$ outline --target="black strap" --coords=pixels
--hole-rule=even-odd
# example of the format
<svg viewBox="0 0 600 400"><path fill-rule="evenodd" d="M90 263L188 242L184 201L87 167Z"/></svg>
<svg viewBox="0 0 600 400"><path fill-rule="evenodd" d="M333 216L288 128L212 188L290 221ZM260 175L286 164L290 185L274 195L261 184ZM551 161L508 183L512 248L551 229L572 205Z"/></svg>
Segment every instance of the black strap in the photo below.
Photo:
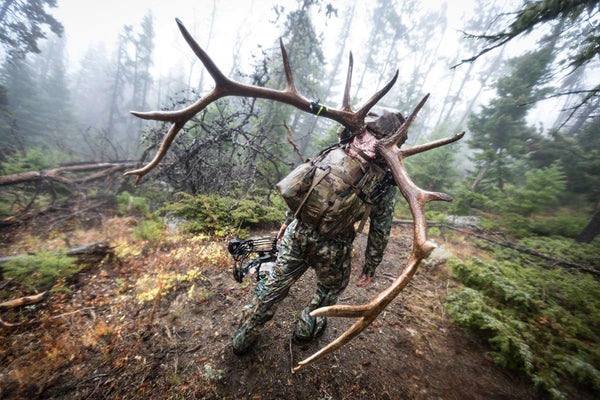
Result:
<svg viewBox="0 0 600 400"><path fill-rule="evenodd" d="M310 103L310 112L318 116L326 116L328 112L328 108L327 107L323 105L318 103L318 100Z"/></svg>

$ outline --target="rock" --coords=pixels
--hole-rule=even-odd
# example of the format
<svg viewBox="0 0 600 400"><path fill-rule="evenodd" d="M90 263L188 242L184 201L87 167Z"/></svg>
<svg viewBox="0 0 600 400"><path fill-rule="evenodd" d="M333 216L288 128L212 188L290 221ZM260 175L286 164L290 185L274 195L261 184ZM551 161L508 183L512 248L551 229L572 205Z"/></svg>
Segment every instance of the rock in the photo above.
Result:
<svg viewBox="0 0 600 400"><path fill-rule="evenodd" d="M168 233L171 235L175 235L179 233L180 227L184 224L185 220L185 219L182 218L171 214L167 214L164 218L164 222L167 228Z"/></svg>
<svg viewBox="0 0 600 400"><path fill-rule="evenodd" d="M466 228L478 228L480 223L480 218L473 216L467 216L449 215L444 218L445 222L453 225L457 227Z"/></svg>
<svg viewBox="0 0 600 400"><path fill-rule="evenodd" d="M443 245L439 245L439 246L435 248L428 259L429 260L437 260L444 261L452 257L453 253Z"/></svg>

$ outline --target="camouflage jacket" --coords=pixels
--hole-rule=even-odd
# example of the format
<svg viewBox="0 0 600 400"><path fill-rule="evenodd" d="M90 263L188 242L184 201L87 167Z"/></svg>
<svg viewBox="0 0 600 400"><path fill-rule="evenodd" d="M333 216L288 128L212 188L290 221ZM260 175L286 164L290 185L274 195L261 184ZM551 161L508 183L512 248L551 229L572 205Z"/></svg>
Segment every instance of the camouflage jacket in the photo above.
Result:
<svg viewBox="0 0 600 400"><path fill-rule="evenodd" d="M382 260L389 238L394 211L396 200L396 186L390 186L383 197L372 209L370 215L370 225L368 239L365 254L365 262L362 273L370 277L374 276L375 270Z"/></svg>
<svg viewBox="0 0 600 400"><path fill-rule="evenodd" d="M367 276L372 277L376 269L381 262L388 242L390 233L397 193L396 186L390 186L380 201L373 206L369 215L370 223L368 238L365 253L365 261L362 272ZM286 215L285 225L289 225L294 219L294 212L288 208Z"/></svg>

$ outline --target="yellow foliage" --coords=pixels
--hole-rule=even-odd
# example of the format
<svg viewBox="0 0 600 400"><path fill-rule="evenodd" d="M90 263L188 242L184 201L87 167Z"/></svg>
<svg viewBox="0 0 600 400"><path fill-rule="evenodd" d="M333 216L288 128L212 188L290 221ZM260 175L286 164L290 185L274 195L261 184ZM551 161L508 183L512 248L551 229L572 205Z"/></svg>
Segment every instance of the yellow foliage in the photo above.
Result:
<svg viewBox="0 0 600 400"><path fill-rule="evenodd" d="M139 256L141 253L141 248L137 246L135 242L129 242L126 240L118 242L115 246L115 254L120 258L125 258L129 256Z"/></svg>
<svg viewBox="0 0 600 400"><path fill-rule="evenodd" d="M142 303L152 301L159 295L164 295L178 283L185 282L193 282L197 280L204 280L201 269L198 266L184 273L184 274L166 271L159 272L156 276L152 276L145 274L136 284L140 291L136 296L139 302ZM193 291L193 287L189 290Z"/></svg>

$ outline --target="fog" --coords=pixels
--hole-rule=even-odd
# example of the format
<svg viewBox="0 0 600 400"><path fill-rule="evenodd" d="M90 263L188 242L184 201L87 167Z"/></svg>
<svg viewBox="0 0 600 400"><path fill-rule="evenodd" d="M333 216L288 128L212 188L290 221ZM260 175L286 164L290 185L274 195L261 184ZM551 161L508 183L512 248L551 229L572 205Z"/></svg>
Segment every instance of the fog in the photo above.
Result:
<svg viewBox="0 0 600 400"><path fill-rule="evenodd" d="M212 81L179 32L174 19L178 17L224 73L245 80L263 58L273 70L280 63L277 42L281 36L289 50L293 71L302 71L304 64L318 63L314 79L327 91L314 93L318 100L332 107L339 107L348 51L354 54L353 94L355 105L366 100L399 70L398 83L379 104L407 113L425 93L432 95L415 129L414 140L426 137L442 124L449 130L465 129L469 113L475 112L495 95L494 83L507 71L507 60L537 48L537 42L550 28L542 28L487 53L472 63L460 63L480 51L485 44L465 37L465 32L481 34L511 18L508 12L519 7L521 1L490 3L479 0L394 2L381 0L375 3L346 0L330 4L323 1L305 3L322 59L295 59L294 49L299 45L286 37L288 19L293 11L302 8L302 2L292 0L272 1L193 1L174 0L167 2L154 0L102 1L60 0L57 9L47 9L65 28L61 39L48 32L48 39L39 43L42 53L27 56L36 69L44 71L50 59L59 58L65 69L65 89L70 91L71 110L77 122L75 130L104 129L128 143L126 152L131 153L141 137L140 129L149 126L126 114L131 108L145 111L169 107L174 100L186 97L182 104L188 104L199 96L189 92L193 89L205 93L212 88ZM561 110L571 103L564 97L538 102L527 116L528 122L542 130L555 127L565 118ZM146 17L152 32L143 63L145 70L140 72L138 63L142 60L135 43L142 36L142 22ZM567 72L556 72L548 86L561 87ZM315 128L315 122L307 126L295 119L301 129ZM582 81L590 80L590 72L578 78ZM119 64L132 71L119 73ZM319 121L321 131L331 124ZM305 40L294 32L296 42Z"/></svg>
<svg viewBox="0 0 600 400"><path fill-rule="evenodd" d="M75 73L87 49L93 44L104 44L109 54L114 51L119 33L124 25L136 25L148 11L152 13L155 32L152 77L165 76L171 71L184 70L186 74L192 73L191 80L198 81L203 68L185 42L176 26L175 17L180 19L223 71L229 71L232 67L234 46L240 45L239 64L234 67L242 71L248 71L252 54L257 54L259 47L274 48L282 30L283 17L278 19L273 7L280 6L284 13L295 7L296 2L292 0L274 1L242 1L238 0L223 2L209 0L195 1L174 0L167 2L154 0L148 1L131 0L126 2L111 0L96 2L72 0L61 0L55 12L56 17L64 26L70 73ZM453 2L425 1L419 2L413 18L419 18L426 14L444 9L447 21L436 55L437 60L422 91L434 93L431 102L440 101L443 94L448 88L452 65L474 54L463 48L465 23L479 11L474 0L462 0ZM346 47L346 53L351 50L355 56L355 82L364 66L373 5L367 2L356 2L356 8ZM344 12L354 1L338 1L334 3L339 15L326 18L322 13L312 12L312 20L318 33L322 33L325 58L324 69L328 68L339 49L339 35L342 28ZM505 51L507 57L517 56L534 47L539 34L511 43ZM411 64L415 55L405 50L399 60L386 71L385 81L390 78L395 68L399 68L405 79L410 72L405 66ZM532 121L551 125L556 116L544 111L536 113ZM509 10L518 5L518 1L502 2L501 10ZM213 7L215 18L211 39L206 48L210 31ZM461 96L467 98L471 95L467 86ZM365 89L359 94L362 99L371 94ZM494 59L498 50L485 55L489 59ZM439 35L431 36L431 43L440 41ZM481 67L477 65L470 72L475 76ZM478 102L485 101L488 95L485 90ZM458 74L467 69L468 65L459 66ZM342 99L332 99L334 107ZM340 81L343 74L340 70Z"/></svg>

